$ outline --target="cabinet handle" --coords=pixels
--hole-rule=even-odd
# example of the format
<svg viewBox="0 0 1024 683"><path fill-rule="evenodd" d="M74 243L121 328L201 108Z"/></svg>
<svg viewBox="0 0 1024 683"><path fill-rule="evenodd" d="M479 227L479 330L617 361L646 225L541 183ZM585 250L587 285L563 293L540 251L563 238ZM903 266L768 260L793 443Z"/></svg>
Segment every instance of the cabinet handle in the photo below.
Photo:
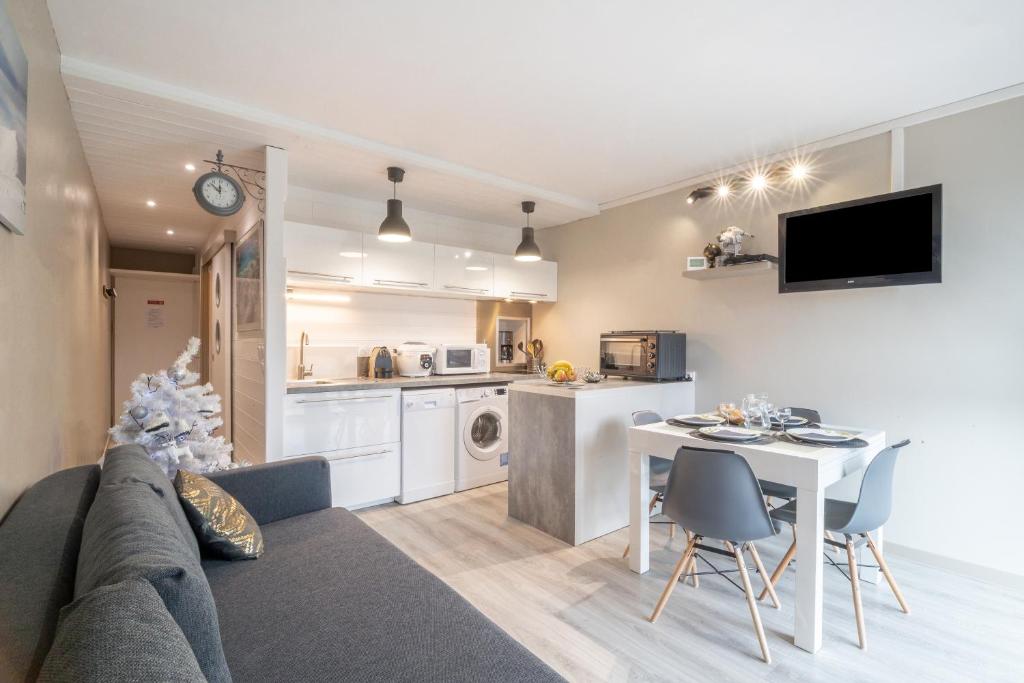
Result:
<svg viewBox="0 0 1024 683"><path fill-rule="evenodd" d="M332 281L351 282L354 278L353 276L341 275L330 275L301 271L290 271L287 273L294 275L298 275L306 278Z"/></svg>
<svg viewBox="0 0 1024 683"><path fill-rule="evenodd" d="M393 451L387 450L375 451L376 452L363 453L336 458L332 458L328 459L329 462L333 460L344 460L374 456L386 454Z"/></svg>
<svg viewBox="0 0 1024 683"><path fill-rule="evenodd" d="M384 400L393 398L392 396L385 395L381 396L354 397L344 398L312 399L298 399L293 402L298 404L313 403L325 403L347 401L359 401L361 402L379 400Z"/></svg>
<svg viewBox="0 0 1024 683"><path fill-rule="evenodd" d="M485 288L473 288L446 284L442 286L446 289L469 292L484 293L488 290Z"/></svg>
<svg viewBox="0 0 1024 683"><path fill-rule="evenodd" d="M422 282L405 281L395 280L387 280L375 279L374 284L382 286L406 286L427 287L430 283Z"/></svg>
<svg viewBox="0 0 1024 683"><path fill-rule="evenodd" d="M510 293L514 296L518 295L519 296L534 298L546 298L548 295L545 293L535 293L529 292L511 291Z"/></svg>

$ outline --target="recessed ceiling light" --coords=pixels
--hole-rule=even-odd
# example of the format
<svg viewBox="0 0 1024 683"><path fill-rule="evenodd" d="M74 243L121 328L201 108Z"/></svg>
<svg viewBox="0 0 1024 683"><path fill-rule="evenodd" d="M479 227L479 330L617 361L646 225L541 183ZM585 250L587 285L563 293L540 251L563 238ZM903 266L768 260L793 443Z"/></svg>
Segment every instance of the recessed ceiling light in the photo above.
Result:
<svg viewBox="0 0 1024 683"><path fill-rule="evenodd" d="M792 179L797 180L802 180L808 175L809 171L808 167L802 163L796 163L791 166L789 171Z"/></svg>
<svg viewBox="0 0 1024 683"><path fill-rule="evenodd" d="M758 173L750 178L749 184L751 189L755 191L762 191L767 187L768 181L767 177L762 173Z"/></svg>
<svg viewBox="0 0 1024 683"><path fill-rule="evenodd" d="M472 256L472 252L470 251L465 251L463 255L464 255L465 258L469 258Z"/></svg>
<svg viewBox="0 0 1024 683"><path fill-rule="evenodd" d="M481 266L477 265L475 266L467 266L466 265L465 270L470 271L485 271L489 269L485 266Z"/></svg>
<svg viewBox="0 0 1024 683"><path fill-rule="evenodd" d="M716 192L718 196L722 198L727 197L730 193L730 188L728 184L722 183L717 187Z"/></svg>
<svg viewBox="0 0 1024 683"><path fill-rule="evenodd" d="M345 258L363 258L366 254L362 252L354 251L344 251L339 253L339 255Z"/></svg>
<svg viewBox="0 0 1024 683"><path fill-rule="evenodd" d="M175 233L176 232L172 229L168 229L165 231L167 235L174 235Z"/></svg>
<svg viewBox="0 0 1024 683"><path fill-rule="evenodd" d="M186 163L184 167L186 171L190 172L194 172L196 170L196 166L194 164L190 163Z"/></svg>
<svg viewBox="0 0 1024 683"><path fill-rule="evenodd" d="M156 207L156 203L154 200L150 199L146 201L146 205L151 208L152 208Z"/></svg>

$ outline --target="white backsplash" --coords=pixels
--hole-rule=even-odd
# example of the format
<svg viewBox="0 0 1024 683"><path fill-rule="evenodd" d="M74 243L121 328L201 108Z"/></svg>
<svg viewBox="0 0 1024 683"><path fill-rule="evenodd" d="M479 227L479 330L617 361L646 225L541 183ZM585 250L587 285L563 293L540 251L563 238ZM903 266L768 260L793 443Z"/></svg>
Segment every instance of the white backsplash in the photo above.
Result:
<svg viewBox="0 0 1024 683"><path fill-rule="evenodd" d="M306 362L314 364L314 377L336 377L357 376L355 357L367 355L370 348L381 345L393 348L406 341L419 341L430 344L449 343L476 343L476 301L368 292L333 291L350 299L346 302L289 300L287 306L288 376L294 379L298 362L298 341L303 330L309 335L310 344L306 349ZM323 294L324 290L296 290L299 295L305 292Z"/></svg>

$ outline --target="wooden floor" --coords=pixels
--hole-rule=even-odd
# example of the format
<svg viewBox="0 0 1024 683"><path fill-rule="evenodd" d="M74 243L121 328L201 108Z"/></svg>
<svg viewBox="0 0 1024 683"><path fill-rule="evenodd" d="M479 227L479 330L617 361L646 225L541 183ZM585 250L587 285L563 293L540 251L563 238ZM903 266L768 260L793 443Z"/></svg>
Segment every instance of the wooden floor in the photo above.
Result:
<svg viewBox="0 0 1024 683"><path fill-rule="evenodd" d="M719 681L740 680L803 681L1024 681L1024 594L894 557L887 558L913 613L903 615L886 585L862 584L869 649L859 650L848 581L836 570L826 567L824 648L814 656L792 645L794 575L788 572L779 585L782 610L772 609L767 599L760 609L774 663L763 664L742 593L720 577L705 576L699 589L680 584L656 625L646 621L685 542L681 534L669 545L666 525L653 526L651 572L642 576L629 571L621 555L627 541L625 529L575 549L506 516L507 485L499 484L406 506L392 504L362 511L360 517L446 583L567 679L575 681ZM758 545L765 565L771 572L791 539L787 534ZM711 557L723 569L729 560Z"/></svg>

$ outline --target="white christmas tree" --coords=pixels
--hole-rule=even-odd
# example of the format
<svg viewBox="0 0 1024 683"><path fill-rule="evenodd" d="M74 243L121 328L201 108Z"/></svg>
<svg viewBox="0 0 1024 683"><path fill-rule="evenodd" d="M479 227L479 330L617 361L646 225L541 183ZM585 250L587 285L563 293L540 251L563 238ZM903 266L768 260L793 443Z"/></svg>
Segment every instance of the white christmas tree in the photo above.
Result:
<svg viewBox="0 0 1024 683"><path fill-rule="evenodd" d="M179 468L202 473L238 467L229 457L233 447L220 436L211 436L212 432L224 423L218 415L221 409L220 396L213 392L212 384L196 385L200 375L187 367L198 353L201 340L191 337L185 350L168 369L152 374L141 373L131 384L132 398L124 402L119 424L108 431L117 444L135 443L143 446L151 458L163 468L170 478Z"/></svg>

